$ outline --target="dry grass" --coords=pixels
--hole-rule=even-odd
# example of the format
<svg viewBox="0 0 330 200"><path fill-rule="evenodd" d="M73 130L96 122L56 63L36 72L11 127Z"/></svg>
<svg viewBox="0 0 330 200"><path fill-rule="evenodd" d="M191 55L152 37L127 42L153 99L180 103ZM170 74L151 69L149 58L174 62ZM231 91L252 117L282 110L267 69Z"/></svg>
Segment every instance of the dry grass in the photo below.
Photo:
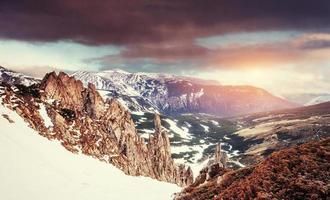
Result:
<svg viewBox="0 0 330 200"><path fill-rule="evenodd" d="M287 149L274 153L268 158L256 166L235 171L229 172L222 176L210 181L206 184L195 187L186 188L178 199L185 200L228 199L327 199L330 194L330 139L326 139L318 142L312 142L295 147Z"/></svg>

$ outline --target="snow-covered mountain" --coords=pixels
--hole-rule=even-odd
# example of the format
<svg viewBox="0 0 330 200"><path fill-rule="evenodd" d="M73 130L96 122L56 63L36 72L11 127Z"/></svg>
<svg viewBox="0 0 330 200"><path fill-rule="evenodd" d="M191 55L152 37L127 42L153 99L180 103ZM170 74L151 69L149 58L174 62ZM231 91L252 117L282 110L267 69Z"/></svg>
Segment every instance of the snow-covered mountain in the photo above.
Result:
<svg viewBox="0 0 330 200"><path fill-rule="evenodd" d="M130 110L134 112L138 111L149 112L158 112L169 115L174 115L186 113L205 113L220 116L231 116L255 112L259 112L287 108L293 107L297 105L283 99L276 97L262 89L250 86L225 86L211 82L203 82L202 80L185 77L164 74L146 73L131 73L120 70L107 70L109 71L93 72L79 71L74 73L73 76L81 81L86 85L92 82L96 87L106 97L115 97Z"/></svg>
<svg viewBox="0 0 330 200"><path fill-rule="evenodd" d="M7 83L10 84L21 84L27 86L37 83L41 81L37 79L20 73L9 70L0 66L0 82L2 81Z"/></svg>
<svg viewBox="0 0 330 200"><path fill-rule="evenodd" d="M235 104L240 104L244 105L250 103L251 97L242 98L244 91L249 94L253 95L257 90L264 96L263 101L267 101L267 97L274 98L273 96L258 88L222 86L212 81L205 81L187 77L181 77L163 74L141 73L130 73L120 70L110 70L112 71L94 72L76 72L74 75L82 80L86 86L89 82L95 84L98 89L98 92L106 98L114 98L127 108L132 111L132 117L136 125L136 129L139 135L147 140L149 139L149 135L155 132L154 125L152 122L154 117L153 112L160 112L162 116L162 124L167 132L170 139L172 151L172 156L176 162L190 165L196 175L199 169L207 162L208 157L213 155L216 143L221 142L223 150L231 157L238 155L242 149L239 144L243 143L241 138L237 137L233 134L240 127L236 124L215 115L199 114L165 115L172 114L167 112L158 104L163 103L167 103L178 108L183 105L186 105L185 110L180 110L183 112L199 112L194 110L192 105L197 102L197 105L211 100L212 96L204 99L204 94L209 96L213 94L209 88L214 87L214 90L220 90L219 95L219 100L210 104L210 108L216 109L217 105L221 99L229 98L233 94L232 100ZM235 159L229 159L229 165L242 166ZM230 99L227 99L225 103L219 105L225 109L229 106ZM19 73L11 72L13 77L17 77ZM193 103L187 104L188 99ZM234 102L238 99L240 102Z"/></svg>
<svg viewBox="0 0 330 200"><path fill-rule="evenodd" d="M299 104L307 106L312 105L313 105L325 102L330 101L330 93L291 93L289 94L283 94L283 97L288 100L292 102L295 102Z"/></svg>
<svg viewBox="0 0 330 200"><path fill-rule="evenodd" d="M1 129L0 140L0 155L1 159L0 172L1 181L0 186L1 199L29 199L40 200L47 199L51 200L66 199L103 199L120 200L124 199L153 200L157 199L164 200L172 199L174 193L181 189L174 184L162 182L146 177L136 177L128 176L118 169L104 162L97 161L93 158L80 154L73 154L62 147L59 142L51 141L39 135L35 130L31 129L25 121L15 112L5 107L0 102L0 125Z"/></svg>
<svg viewBox="0 0 330 200"><path fill-rule="evenodd" d="M304 105L306 105L306 106L318 104L326 102L329 102L330 100L330 94L326 94L328 95L324 95L316 97L312 99Z"/></svg>

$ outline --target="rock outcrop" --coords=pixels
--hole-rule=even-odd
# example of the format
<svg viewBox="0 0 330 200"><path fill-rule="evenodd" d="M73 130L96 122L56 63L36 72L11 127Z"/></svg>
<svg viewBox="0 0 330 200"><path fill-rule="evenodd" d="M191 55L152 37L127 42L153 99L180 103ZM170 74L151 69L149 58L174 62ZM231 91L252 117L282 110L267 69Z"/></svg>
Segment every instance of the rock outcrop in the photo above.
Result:
<svg viewBox="0 0 330 200"><path fill-rule="evenodd" d="M194 182L191 186L194 187L204 184L211 180L215 179L217 177L222 176L222 175L230 170L226 168L227 159L227 155L226 152L221 151L221 143L219 143L218 145L217 143L215 150L215 154L214 159L211 159L208 163L206 167L201 170L199 174L196 178Z"/></svg>
<svg viewBox="0 0 330 200"><path fill-rule="evenodd" d="M225 171L221 170L206 182L202 184L193 184L189 186L176 196L175 200L202 200L209 199L218 200L226 199L230 200L239 199L328 199L330 192L330 169L330 138L322 140L310 142L299 146L293 147L276 152L266 159L258 164L250 167L232 171Z"/></svg>
<svg viewBox="0 0 330 200"><path fill-rule="evenodd" d="M193 176L192 171L189 166L186 170L184 165L179 165L178 169L171 167L175 165L173 159L171 158L170 143L167 133L161 130L161 123L160 118L157 113L154 120L155 124L155 133L152 137L150 134L148 146L147 144L150 157L153 164L152 168L154 169L154 173L166 180L168 176L169 177L177 176L181 178L180 182L183 182L183 185L190 185L193 181Z"/></svg>
<svg viewBox="0 0 330 200"><path fill-rule="evenodd" d="M46 75L40 84L29 86L25 91L35 91L38 95L33 95L28 92L22 93L17 87L3 84L3 88L0 94L2 97L2 103L22 116L30 125L42 135L50 139L56 139L60 141L64 147L71 151L76 153L81 152L99 159L103 161L111 163L129 175L138 176L146 176L160 180L175 183L181 186L185 186L191 184L193 180L192 171L183 165L176 165L171 157L170 143L166 133L162 130L159 116L155 114L155 133L152 135L147 143L138 135L131 117L130 113L126 110L114 99L104 101L93 85L89 83L87 89L83 86L82 82L61 72L58 76L54 71ZM48 117L51 125L44 123ZM46 114L42 112L43 108L46 112Z"/></svg>
<svg viewBox="0 0 330 200"><path fill-rule="evenodd" d="M221 143L220 143L216 145L214 154L214 158L209 160L208 164L206 165L209 166L210 166L214 164L218 164L220 167L225 168L227 167L227 163L228 159L227 153L221 150Z"/></svg>

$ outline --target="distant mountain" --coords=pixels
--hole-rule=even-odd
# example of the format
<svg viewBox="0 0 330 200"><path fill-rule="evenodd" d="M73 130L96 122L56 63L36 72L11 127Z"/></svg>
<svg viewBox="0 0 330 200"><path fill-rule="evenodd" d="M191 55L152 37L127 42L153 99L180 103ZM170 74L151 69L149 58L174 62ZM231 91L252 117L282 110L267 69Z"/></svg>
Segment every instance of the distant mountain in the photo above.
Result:
<svg viewBox="0 0 330 200"><path fill-rule="evenodd" d="M9 70L5 68L0 66L0 82L5 82L9 84L20 84L28 86L34 84L39 83L40 81L40 80L23 74Z"/></svg>
<svg viewBox="0 0 330 200"><path fill-rule="evenodd" d="M132 111L142 111L146 112L151 111L156 111L168 115L174 115L188 113L202 113L211 114L223 117L231 116L250 113L289 108L297 106L298 105L275 96L260 88L249 86L225 86L218 84L214 84L196 79L164 74L142 73L131 73L120 70L108 70L110 71L94 72L78 71L72 75L80 80L86 85L92 82L96 87L104 96L115 97L129 109Z"/></svg>
<svg viewBox="0 0 330 200"><path fill-rule="evenodd" d="M306 105L307 106L325 102L330 101L330 93L294 93L292 94L287 94L283 95L285 99L287 99L290 101L298 103L302 105Z"/></svg>
<svg viewBox="0 0 330 200"><path fill-rule="evenodd" d="M327 102L329 102L330 100L330 94L326 94L328 95L324 95L316 97L312 99L304 105L308 105L306 106L310 105L313 105L322 103Z"/></svg>
<svg viewBox="0 0 330 200"><path fill-rule="evenodd" d="M262 160L273 152L296 144L303 143L313 140L317 140L330 137L330 102L326 102L324 103L296 108L248 115L231 119L235 122L242 128L234 134L244 138L239 146L242 153L238 156L237 160L246 165L254 164Z"/></svg>

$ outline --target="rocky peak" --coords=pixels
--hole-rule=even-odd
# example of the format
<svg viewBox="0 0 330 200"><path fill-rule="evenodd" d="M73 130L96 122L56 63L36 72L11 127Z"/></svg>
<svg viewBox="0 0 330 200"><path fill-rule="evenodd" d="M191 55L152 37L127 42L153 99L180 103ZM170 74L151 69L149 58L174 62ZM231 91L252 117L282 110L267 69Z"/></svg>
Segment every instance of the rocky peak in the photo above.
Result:
<svg viewBox="0 0 330 200"><path fill-rule="evenodd" d="M165 179L168 179L165 177L176 177L176 181L179 181L183 186L190 185L193 181L193 175L192 171L190 167L187 168L183 165L178 165L180 166L175 165L173 160L171 157L170 142L166 132L162 130L160 116L156 113L154 119L155 128L155 132L153 136L150 136L148 146L149 155L150 155L152 160L154 172Z"/></svg>
<svg viewBox="0 0 330 200"><path fill-rule="evenodd" d="M93 84L88 84L88 88L84 88L82 82L61 72L57 75L54 71L45 76L41 83L40 89L42 90L42 97L44 100L49 99L58 101L63 105L77 112L85 112L92 118L100 118L104 110L104 102L102 98L98 92Z"/></svg>
<svg viewBox="0 0 330 200"><path fill-rule="evenodd" d="M60 72L58 76L55 72L52 72L47 74L41 82L41 86L40 87L42 95L42 99L45 100L56 100L62 102L60 103L71 109L78 110L82 110L83 106L83 98L82 93L85 89L81 81L78 81L73 78L62 72Z"/></svg>
<svg viewBox="0 0 330 200"><path fill-rule="evenodd" d="M155 131L156 133L160 133L161 131L161 123L160 116L157 114L155 114L154 119Z"/></svg>

